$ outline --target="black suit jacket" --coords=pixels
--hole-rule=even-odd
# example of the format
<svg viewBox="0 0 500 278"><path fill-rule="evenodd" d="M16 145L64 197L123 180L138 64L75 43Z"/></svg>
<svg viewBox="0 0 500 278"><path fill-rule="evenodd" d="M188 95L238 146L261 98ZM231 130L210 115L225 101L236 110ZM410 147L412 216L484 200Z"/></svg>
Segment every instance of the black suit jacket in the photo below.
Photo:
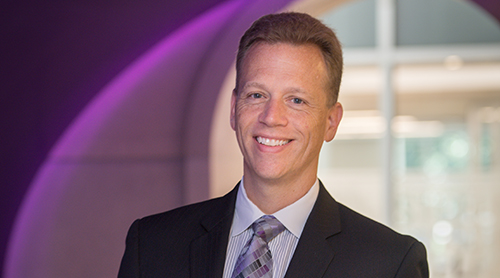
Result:
<svg viewBox="0 0 500 278"><path fill-rule="evenodd" d="M316 202L307 221L300 239L287 271L285 278L324 277L348 278L387 277L397 277L408 278L429 276L425 249L422 243L409 236L401 235L386 227L353 211L332 198L321 183L320 191ZM223 197L183 207L134 221L127 236L125 253L122 260L118 278L133 277L222 277L238 187L237 185L232 191Z"/></svg>

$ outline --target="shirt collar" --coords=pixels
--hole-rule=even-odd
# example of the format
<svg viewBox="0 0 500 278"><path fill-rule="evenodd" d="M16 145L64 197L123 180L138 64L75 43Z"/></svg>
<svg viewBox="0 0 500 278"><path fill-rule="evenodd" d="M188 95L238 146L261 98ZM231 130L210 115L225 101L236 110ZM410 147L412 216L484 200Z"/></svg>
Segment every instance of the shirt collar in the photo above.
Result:
<svg viewBox="0 0 500 278"><path fill-rule="evenodd" d="M292 204L273 214L292 234L299 238L319 193L319 182L316 178L316 181L307 193L301 198ZM265 214L254 204L248 199L242 179L240 183L240 187L238 191L232 228L231 236L237 235L245 231L257 219Z"/></svg>

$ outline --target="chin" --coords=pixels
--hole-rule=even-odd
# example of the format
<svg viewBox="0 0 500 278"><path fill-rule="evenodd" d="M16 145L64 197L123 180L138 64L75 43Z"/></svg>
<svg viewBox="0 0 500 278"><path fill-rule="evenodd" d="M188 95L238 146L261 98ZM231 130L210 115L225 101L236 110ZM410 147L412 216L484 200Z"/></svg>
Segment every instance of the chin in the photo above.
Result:
<svg viewBox="0 0 500 278"><path fill-rule="evenodd" d="M283 178L286 178L286 173L282 173L284 172L283 169L267 169L264 171L256 171L257 176L261 179L264 180L270 181L270 182L274 181L283 180Z"/></svg>

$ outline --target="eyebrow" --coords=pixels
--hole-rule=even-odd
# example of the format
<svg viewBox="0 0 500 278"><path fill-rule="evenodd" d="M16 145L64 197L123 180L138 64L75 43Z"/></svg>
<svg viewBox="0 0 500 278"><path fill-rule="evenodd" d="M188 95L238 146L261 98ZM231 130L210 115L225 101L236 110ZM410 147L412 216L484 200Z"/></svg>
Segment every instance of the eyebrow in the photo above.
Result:
<svg viewBox="0 0 500 278"><path fill-rule="evenodd" d="M264 84L257 82L253 81L247 83L243 86L242 90L244 90L251 87L260 88L258 89L266 90L266 86ZM305 94L307 92L300 88L293 87L290 87L286 88L287 93L288 92Z"/></svg>
<svg viewBox="0 0 500 278"><path fill-rule="evenodd" d="M242 88L242 90L244 90L250 87L254 87L265 90L265 85L262 84L258 82L249 82L245 84Z"/></svg>
<svg viewBox="0 0 500 278"><path fill-rule="evenodd" d="M306 94L308 93L304 90L300 88L293 87L289 87L288 89L287 87L287 91L291 92L292 93Z"/></svg>

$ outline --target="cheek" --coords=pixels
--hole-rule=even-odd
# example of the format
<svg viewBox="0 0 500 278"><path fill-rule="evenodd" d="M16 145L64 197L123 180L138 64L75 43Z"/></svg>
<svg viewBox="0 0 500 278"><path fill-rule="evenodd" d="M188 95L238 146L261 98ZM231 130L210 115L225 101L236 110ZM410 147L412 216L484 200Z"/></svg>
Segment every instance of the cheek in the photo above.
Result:
<svg viewBox="0 0 500 278"><path fill-rule="evenodd" d="M236 118L239 123L242 123L251 121L259 115L259 109L257 105L240 104L236 106Z"/></svg>
<svg viewBox="0 0 500 278"><path fill-rule="evenodd" d="M238 133L242 133L243 131L248 129L251 122L250 118L249 118L247 113L242 113L239 111L237 111L236 114L235 121L235 125L234 130Z"/></svg>
<svg viewBox="0 0 500 278"><path fill-rule="evenodd" d="M300 127L305 133L309 133L313 136L318 135L318 133L320 133L324 132L324 121L321 116L314 113L293 113L293 122L295 122L297 127Z"/></svg>
<svg viewBox="0 0 500 278"><path fill-rule="evenodd" d="M313 117L315 118L310 121L309 122L309 130L311 134L310 135L312 139L319 142L323 142L327 129L327 122L321 117Z"/></svg>

